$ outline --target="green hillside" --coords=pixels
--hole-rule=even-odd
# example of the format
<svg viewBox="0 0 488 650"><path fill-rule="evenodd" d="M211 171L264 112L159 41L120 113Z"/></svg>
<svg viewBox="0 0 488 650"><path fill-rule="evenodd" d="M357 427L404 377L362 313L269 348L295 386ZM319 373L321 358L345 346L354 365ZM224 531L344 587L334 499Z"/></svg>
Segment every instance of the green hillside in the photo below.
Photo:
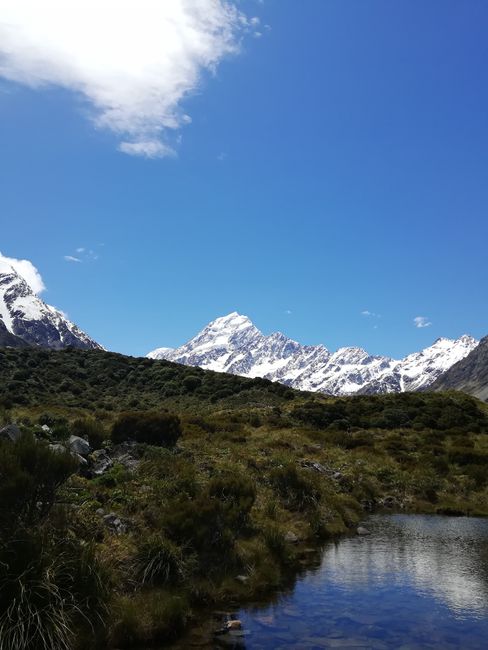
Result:
<svg viewBox="0 0 488 650"><path fill-rule="evenodd" d="M262 379L251 380L157 361L98 351L21 349L0 349L0 416L4 424L17 422L22 435L16 442L0 440L0 583L0 635L5 647L35 648L142 647L163 643L181 632L203 604L237 602L266 594L289 581L323 539L337 534L352 534L366 510L488 515L488 413L486 405L462 393L425 393L337 398L298 392ZM88 440L92 449L83 462L62 450L72 433Z"/></svg>

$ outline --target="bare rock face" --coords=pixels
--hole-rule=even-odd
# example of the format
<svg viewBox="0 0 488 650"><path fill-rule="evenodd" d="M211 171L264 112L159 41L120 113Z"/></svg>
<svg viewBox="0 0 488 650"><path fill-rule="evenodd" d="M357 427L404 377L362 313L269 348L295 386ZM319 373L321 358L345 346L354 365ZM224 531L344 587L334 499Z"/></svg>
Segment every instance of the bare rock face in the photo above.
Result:
<svg viewBox="0 0 488 650"><path fill-rule="evenodd" d="M0 347L7 347L38 346L53 349L62 349L70 346L83 349L101 349L100 345L93 340L73 323L69 321L61 311L47 304L40 298L35 293L23 278L8 264L0 259Z"/></svg>
<svg viewBox="0 0 488 650"><path fill-rule="evenodd" d="M484 401L488 402L488 335L480 341L479 346L472 350L470 354L454 365L446 372L432 385L432 390L460 390L472 395Z"/></svg>
<svg viewBox="0 0 488 650"><path fill-rule="evenodd" d="M264 336L246 316L234 312L213 321L191 340L177 349L159 348L148 354L149 358L164 359L192 366L249 377L263 377L300 390L313 391L333 395L372 394L420 390L429 386L444 372L454 364L468 355L479 343L471 337L463 336L456 340L440 338L430 347L397 360L384 356L375 356L358 347L344 347L332 353L322 345L309 346L300 344L279 332Z"/></svg>

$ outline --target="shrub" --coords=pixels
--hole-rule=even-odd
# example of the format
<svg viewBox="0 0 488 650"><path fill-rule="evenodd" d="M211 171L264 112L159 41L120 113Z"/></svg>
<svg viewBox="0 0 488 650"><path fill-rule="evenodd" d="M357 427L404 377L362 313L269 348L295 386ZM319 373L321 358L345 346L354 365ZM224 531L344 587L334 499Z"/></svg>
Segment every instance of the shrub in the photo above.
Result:
<svg viewBox="0 0 488 650"><path fill-rule="evenodd" d="M182 597L169 594L162 591L154 590L150 592L142 591L131 597L121 597L116 603L114 609L114 618L110 635L110 647L121 648L147 647L156 643L163 643L175 637L182 632L187 623L190 613L187 601Z"/></svg>
<svg viewBox="0 0 488 650"><path fill-rule="evenodd" d="M105 616L108 590L106 577L91 547L82 547L78 541L55 537L37 532L22 531L0 545L0 646L0 650L71 650L75 638L82 628L91 639Z"/></svg>
<svg viewBox="0 0 488 650"><path fill-rule="evenodd" d="M270 479L271 483L276 489L286 505L293 510L302 510L316 505L321 497L320 493L311 477L306 475L303 471L297 469L292 463L272 470L270 474Z"/></svg>
<svg viewBox="0 0 488 650"><path fill-rule="evenodd" d="M256 495L256 490L253 482L248 477L231 474L214 477L209 483L208 490L210 497L215 497L219 499L222 504L227 524L237 533L249 524L249 513L255 501Z"/></svg>
<svg viewBox="0 0 488 650"><path fill-rule="evenodd" d="M206 493L202 493L194 499L182 498L172 501L163 517L163 527L167 535L179 545L187 548L198 553L203 566L205 557L219 555L220 563L231 555L234 545L234 533L228 527L223 506L219 499L210 498Z"/></svg>
<svg viewBox="0 0 488 650"><path fill-rule="evenodd" d="M28 526L40 521L46 517L53 505L59 488L78 467L77 461L67 452L63 453L53 452L44 441L37 440L30 434L24 433L15 443L5 442L0 443L0 528L11 528L21 522Z"/></svg>
<svg viewBox="0 0 488 650"><path fill-rule="evenodd" d="M154 534L143 540L137 552L135 559L134 569L137 580L141 584L160 585L176 582L184 576L184 563L181 550L171 541L158 534Z"/></svg>
<svg viewBox="0 0 488 650"><path fill-rule="evenodd" d="M128 440L133 440L137 442L153 445L170 447L174 446L181 435L181 426L179 417L175 415L167 413L149 412L142 413L136 412L127 412L120 415L112 427L111 437L114 442L119 443Z"/></svg>
<svg viewBox="0 0 488 650"><path fill-rule="evenodd" d="M182 384L186 391L192 392L201 386L202 382L201 378L195 375L189 375L183 379Z"/></svg>
<svg viewBox="0 0 488 650"><path fill-rule="evenodd" d="M71 426L71 434L87 439L93 449L99 449L102 445L105 439L105 430L102 423L92 418L86 418L82 419L78 419L73 422Z"/></svg>

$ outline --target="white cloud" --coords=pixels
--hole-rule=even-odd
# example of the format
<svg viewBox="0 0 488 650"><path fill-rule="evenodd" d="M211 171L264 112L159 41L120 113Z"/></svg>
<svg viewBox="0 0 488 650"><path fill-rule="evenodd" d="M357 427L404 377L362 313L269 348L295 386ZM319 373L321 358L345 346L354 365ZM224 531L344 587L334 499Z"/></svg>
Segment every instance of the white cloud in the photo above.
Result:
<svg viewBox="0 0 488 650"><path fill-rule="evenodd" d="M65 255L64 258L65 261L70 262L81 263L81 259L78 258L74 256L69 255Z"/></svg>
<svg viewBox="0 0 488 650"><path fill-rule="evenodd" d="M172 143L179 128L191 121L181 108L182 101L199 87L204 71L214 72L223 57L238 52L242 35L254 32L260 19L247 17L229 0L43 0L0 0L0 77L35 88L58 86L74 91L88 101L93 121L97 127L108 129L121 138L119 149L125 153L153 158L172 155L174 151Z"/></svg>
<svg viewBox="0 0 488 650"><path fill-rule="evenodd" d="M39 272L35 266L29 260L25 260L7 257L0 252L0 264L11 266L28 284L36 294L39 294L46 289L45 285Z"/></svg>
<svg viewBox="0 0 488 650"><path fill-rule="evenodd" d="M376 313L369 310L363 310L360 314L366 317L377 318L381 318L381 314Z"/></svg>
<svg viewBox="0 0 488 650"><path fill-rule="evenodd" d="M429 321L428 317L422 316L418 316L413 319L413 320L415 327L419 328L423 328L431 326L433 324Z"/></svg>
<svg viewBox="0 0 488 650"><path fill-rule="evenodd" d="M292 311L290 309L286 309L285 312L285 314L290 315L292 314Z"/></svg>
<svg viewBox="0 0 488 650"><path fill-rule="evenodd" d="M80 247L76 249L76 252L79 253L83 253L85 252L85 248L84 247Z"/></svg>

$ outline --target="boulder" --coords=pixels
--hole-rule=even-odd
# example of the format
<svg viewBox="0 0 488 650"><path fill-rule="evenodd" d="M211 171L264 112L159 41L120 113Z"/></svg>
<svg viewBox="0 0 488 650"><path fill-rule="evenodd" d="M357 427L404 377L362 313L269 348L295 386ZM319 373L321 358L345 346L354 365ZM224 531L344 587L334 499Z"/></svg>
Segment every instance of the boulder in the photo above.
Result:
<svg viewBox="0 0 488 650"><path fill-rule="evenodd" d="M49 448L52 452L57 453L61 453L59 454L65 453L68 451L65 446L59 443L52 443L54 444L49 444Z"/></svg>
<svg viewBox="0 0 488 650"><path fill-rule="evenodd" d="M232 620L228 621L226 626L228 631L235 630L239 630L242 628L242 624L240 620L234 619L236 620Z"/></svg>
<svg viewBox="0 0 488 650"><path fill-rule="evenodd" d="M357 529L357 534L361 536L365 536L370 535L370 531L367 528L360 526Z"/></svg>
<svg viewBox="0 0 488 650"><path fill-rule="evenodd" d="M71 435L68 441L69 450L81 456L88 456L90 452L90 445L88 441L78 436Z"/></svg>
<svg viewBox="0 0 488 650"><path fill-rule="evenodd" d="M112 460L105 449L100 449L93 452L91 456L92 462L92 471L94 475L99 476L106 472L107 470L111 468L113 464Z"/></svg>
<svg viewBox="0 0 488 650"><path fill-rule="evenodd" d="M16 423L12 423L0 429L0 440L7 440L11 442L15 442L22 436L21 432L19 428Z"/></svg>
<svg viewBox="0 0 488 650"><path fill-rule="evenodd" d="M113 532L118 535L123 534L127 532L129 527L128 522L119 517L117 514L113 512L103 516L103 521L106 526Z"/></svg>
<svg viewBox="0 0 488 650"><path fill-rule="evenodd" d="M284 538L287 543L291 543L293 544L298 543L299 540L297 536L294 532L290 531L289 531L285 534Z"/></svg>
<svg viewBox="0 0 488 650"><path fill-rule="evenodd" d="M41 426L41 430L45 433L51 433L51 428L46 424L44 424Z"/></svg>

